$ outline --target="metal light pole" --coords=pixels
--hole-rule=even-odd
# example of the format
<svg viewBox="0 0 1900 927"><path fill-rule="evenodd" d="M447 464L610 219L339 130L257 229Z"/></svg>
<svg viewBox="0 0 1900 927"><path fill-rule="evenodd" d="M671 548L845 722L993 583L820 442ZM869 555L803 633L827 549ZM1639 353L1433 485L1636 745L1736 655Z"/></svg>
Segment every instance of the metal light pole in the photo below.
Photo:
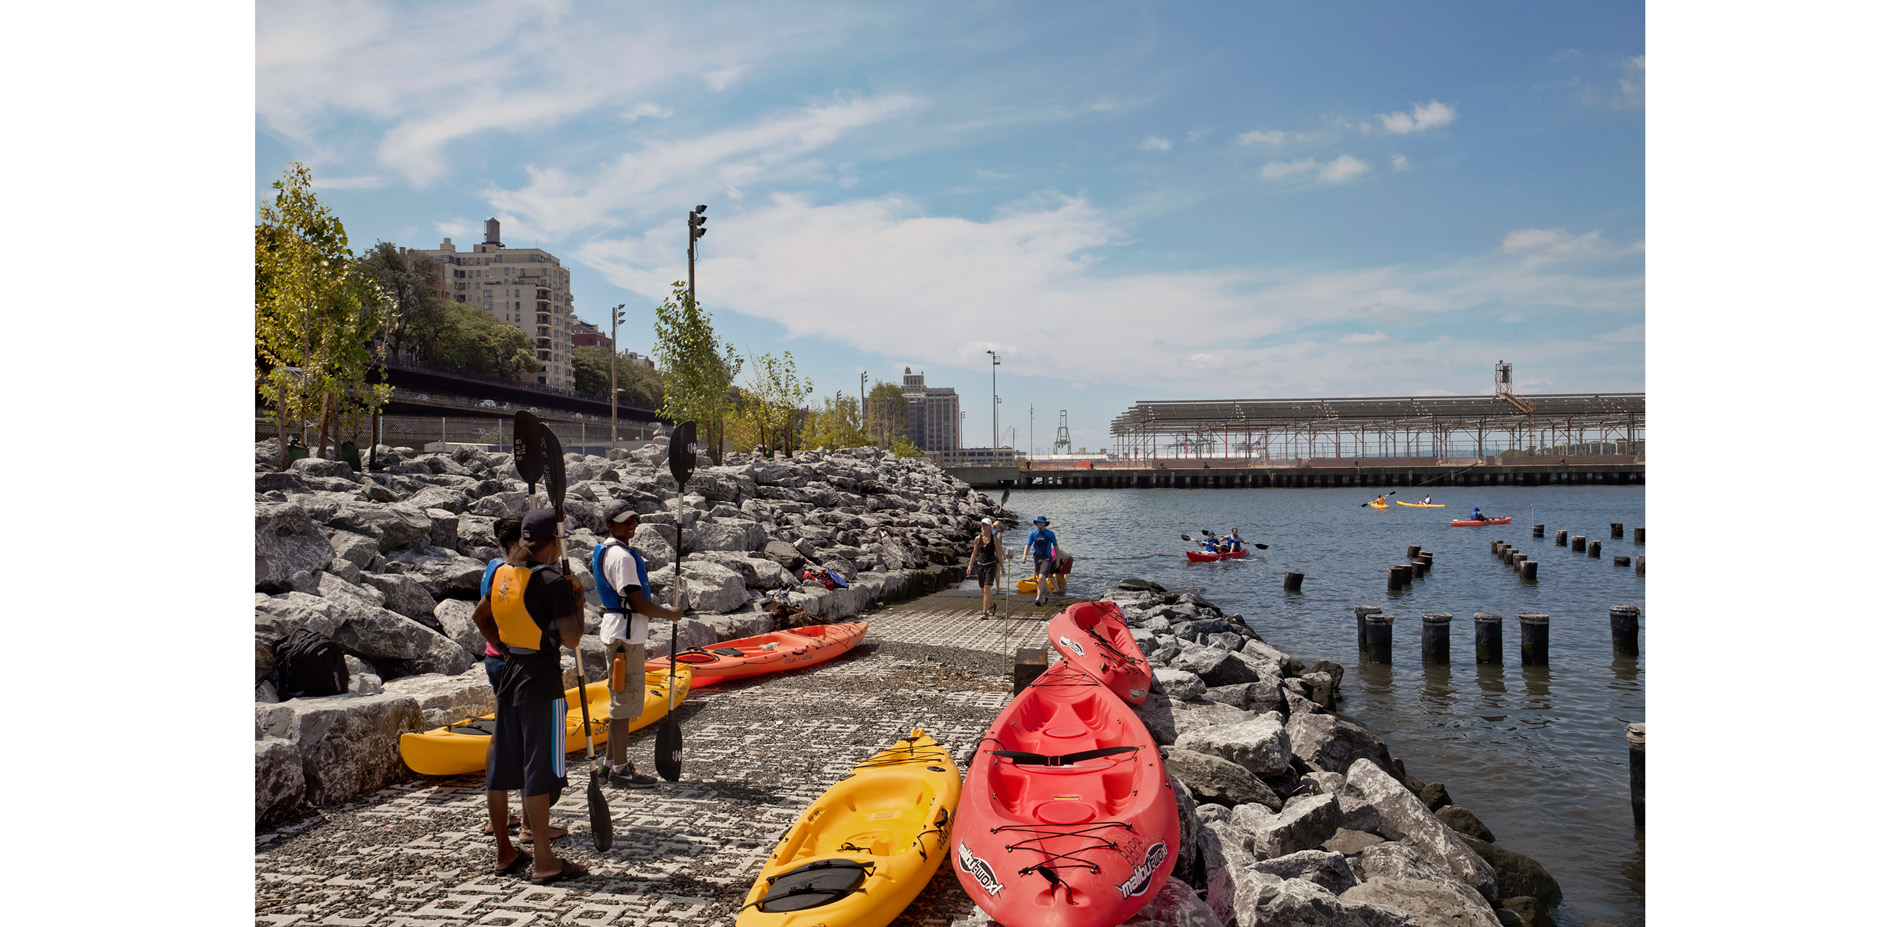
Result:
<svg viewBox="0 0 1900 927"><path fill-rule="evenodd" d="M1029 406L1030 422L1029 435L1031 439L1028 458L1033 461L1035 446L1033 436L1033 426L1034 414L1033 403Z"/></svg>
<svg viewBox="0 0 1900 927"><path fill-rule="evenodd" d="M706 233L704 214L708 206L701 204L689 212L688 221L689 229L688 268L689 298L696 307L696 284L695 275L696 241Z"/></svg>
<svg viewBox="0 0 1900 927"><path fill-rule="evenodd" d="M992 450L1000 445L1000 431L997 416L998 400L996 396L996 369L1000 364L1000 358L994 350L985 350L992 358L992 413L993 425Z"/></svg>
<svg viewBox="0 0 1900 927"><path fill-rule="evenodd" d="M860 417L865 426L867 437L870 435L867 398L865 386L869 371L860 371Z"/></svg>
<svg viewBox="0 0 1900 927"><path fill-rule="evenodd" d="M624 319L624 302L610 310L610 390L609 394L610 408L610 452L617 447L618 432L617 427L619 392L617 385L618 354L617 347L617 326Z"/></svg>

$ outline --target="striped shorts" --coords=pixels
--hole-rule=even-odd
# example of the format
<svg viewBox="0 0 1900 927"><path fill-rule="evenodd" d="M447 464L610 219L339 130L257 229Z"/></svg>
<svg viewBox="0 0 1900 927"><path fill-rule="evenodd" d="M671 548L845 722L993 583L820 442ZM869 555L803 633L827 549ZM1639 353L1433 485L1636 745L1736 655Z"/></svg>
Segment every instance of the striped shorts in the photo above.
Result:
<svg viewBox="0 0 1900 927"><path fill-rule="evenodd" d="M565 749L568 704L564 697L531 705L498 705L486 786L490 790L521 791L527 796L556 794L566 786Z"/></svg>

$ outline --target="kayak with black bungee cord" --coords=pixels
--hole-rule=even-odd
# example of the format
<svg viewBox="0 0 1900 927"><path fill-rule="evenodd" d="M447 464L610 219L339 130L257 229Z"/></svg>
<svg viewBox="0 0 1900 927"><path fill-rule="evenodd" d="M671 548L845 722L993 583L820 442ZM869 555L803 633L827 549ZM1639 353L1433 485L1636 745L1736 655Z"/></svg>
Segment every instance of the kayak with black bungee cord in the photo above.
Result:
<svg viewBox="0 0 1900 927"><path fill-rule="evenodd" d="M399 739L399 755L410 769L421 775L448 776L482 772L486 767L486 756L495 721L493 713L426 731L405 733ZM667 676L662 666L661 671L645 673L645 698L641 715L629 721L631 730L639 730L663 718L668 707ZM585 746L582 719L577 712L568 714L564 750L571 753ZM605 717L609 707L609 680L588 683L587 692L592 709ZM683 664L678 667L672 700L674 707L684 700L691 687L692 666ZM591 731L594 743L605 743L609 732L607 725L595 725ZM577 708L579 704L578 688L570 687L564 693L570 707Z"/></svg>
<svg viewBox="0 0 1900 927"><path fill-rule="evenodd" d="M848 622L795 628L678 651L676 657L679 663L693 666L692 688L700 688L725 681L815 665L843 655L861 642L868 628L867 622ZM667 659L659 658L646 662L648 671L664 670Z"/></svg>

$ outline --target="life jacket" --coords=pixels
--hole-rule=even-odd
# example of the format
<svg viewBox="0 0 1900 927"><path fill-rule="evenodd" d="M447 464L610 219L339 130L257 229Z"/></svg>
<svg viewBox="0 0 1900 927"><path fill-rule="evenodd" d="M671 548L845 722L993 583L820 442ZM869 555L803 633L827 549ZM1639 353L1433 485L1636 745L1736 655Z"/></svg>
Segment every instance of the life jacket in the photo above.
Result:
<svg viewBox="0 0 1900 927"><path fill-rule="evenodd" d="M604 611L622 613L627 611L617 590L611 589L604 569L606 552L616 546L623 547L633 557L642 594L651 601L652 595L647 568L639 552L617 540L610 540L598 544L592 554L591 567L597 589Z"/></svg>
<svg viewBox="0 0 1900 927"><path fill-rule="evenodd" d="M504 564L496 570L491 588L490 607L498 628L499 636L506 646L519 650L540 651L547 632L531 616L526 604L526 596L532 575L535 570L556 568L550 565L519 566Z"/></svg>

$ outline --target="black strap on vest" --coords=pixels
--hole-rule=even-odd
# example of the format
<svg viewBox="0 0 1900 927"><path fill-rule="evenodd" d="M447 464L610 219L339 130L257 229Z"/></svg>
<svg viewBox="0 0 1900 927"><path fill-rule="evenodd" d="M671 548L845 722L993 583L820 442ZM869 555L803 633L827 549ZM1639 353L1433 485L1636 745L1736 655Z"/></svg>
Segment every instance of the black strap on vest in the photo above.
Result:
<svg viewBox="0 0 1900 927"><path fill-rule="evenodd" d="M1138 746L1124 745L1053 756L1024 751L1004 750L990 750L991 755L1010 760L1017 765L1063 766L1091 759L1131 752L1139 750Z"/></svg>

